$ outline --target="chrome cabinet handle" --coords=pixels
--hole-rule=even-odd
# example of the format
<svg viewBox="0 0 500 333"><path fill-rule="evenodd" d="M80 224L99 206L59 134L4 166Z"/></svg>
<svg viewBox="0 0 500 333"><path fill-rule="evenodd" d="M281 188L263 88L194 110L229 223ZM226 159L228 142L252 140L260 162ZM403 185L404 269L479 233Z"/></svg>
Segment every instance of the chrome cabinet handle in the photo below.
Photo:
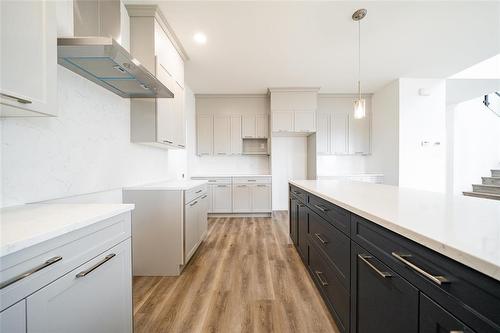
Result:
<svg viewBox="0 0 500 333"><path fill-rule="evenodd" d="M328 242L321 238L321 235L319 233L315 233L315 236L319 239L322 244L326 245Z"/></svg>
<svg viewBox="0 0 500 333"><path fill-rule="evenodd" d="M247 185L239 185L236 187L247 187Z"/></svg>
<svg viewBox="0 0 500 333"><path fill-rule="evenodd" d="M297 191L293 191L292 189L292 193L296 195L300 195L301 193Z"/></svg>
<svg viewBox="0 0 500 333"><path fill-rule="evenodd" d="M167 140L163 140L164 143L172 144L174 142Z"/></svg>
<svg viewBox="0 0 500 333"><path fill-rule="evenodd" d="M194 202L189 205L192 206L193 206L197 204L198 202L199 201L194 201Z"/></svg>
<svg viewBox="0 0 500 333"><path fill-rule="evenodd" d="M253 179L249 179L246 181L251 182L255 182L258 180Z"/></svg>
<svg viewBox="0 0 500 333"><path fill-rule="evenodd" d="M183 148L185 148L185 145L181 145L179 144L176 146Z"/></svg>
<svg viewBox="0 0 500 333"><path fill-rule="evenodd" d="M460 330L452 330L448 333L464 333L464 331Z"/></svg>
<svg viewBox="0 0 500 333"><path fill-rule="evenodd" d="M227 185L217 185L217 187L227 187Z"/></svg>
<svg viewBox="0 0 500 333"><path fill-rule="evenodd" d="M216 180L208 180L208 182L216 182Z"/></svg>
<svg viewBox="0 0 500 333"><path fill-rule="evenodd" d="M449 283L450 281L443 276L437 275L433 275L427 272L414 264L405 258L409 258L414 257L410 254L404 254L396 252L392 252L392 255L404 264L415 271L429 279L435 283L439 285L441 285L444 283Z"/></svg>
<svg viewBox="0 0 500 333"><path fill-rule="evenodd" d="M33 274L42 270L47 267L52 265L57 262L63 259L61 256L56 256L49 259L42 264L33 268L14 277L5 281L0 283L0 290L21 280Z"/></svg>
<svg viewBox="0 0 500 333"><path fill-rule="evenodd" d="M200 198L203 199L207 198L207 195L205 195Z"/></svg>
<svg viewBox="0 0 500 333"><path fill-rule="evenodd" d="M196 194L202 192L202 190L199 190L195 192Z"/></svg>
<svg viewBox="0 0 500 333"><path fill-rule="evenodd" d="M117 255L114 253L110 253L112 254L107 255L104 259L94 265L88 269L81 272L76 275L76 278L81 278L86 276L110 260Z"/></svg>
<svg viewBox="0 0 500 333"><path fill-rule="evenodd" d="M323 276L323 272L319 271L315 271L315 273L318 279L322 285L323 286L328 286L328 282L321 276Z"/></svg>
<svg viewBox="0 0 500 333"><path fill-rule="evenodd" d="M326 212L330 210L320 205L314 205L314 207L315 207L323 212Z"/></svg>
<svg viewBox="0 0 500 333"><path fill-rule="evenodd" d="M18 103L25 104L31 104L32 102L32 101L18 97L11 95L3 93L0 93L0 96L2 96L6 98L12 99L18 102Z"/></svg>
<svg viewBox="0 0 500 333"><path fill-rule="evenodd" d="M266 187L268 185L257 185L257 187Z"/></svg>
<svg viewBox="0 0 500 333"><path fill-rule="evenodd" d="M381 271L368 261L368 259L372 259L373 257L369 255L362 254L358 254L358 258L359 258L377 273L384 278L392 277L392 274L388 272L385 272Z"/></svg>

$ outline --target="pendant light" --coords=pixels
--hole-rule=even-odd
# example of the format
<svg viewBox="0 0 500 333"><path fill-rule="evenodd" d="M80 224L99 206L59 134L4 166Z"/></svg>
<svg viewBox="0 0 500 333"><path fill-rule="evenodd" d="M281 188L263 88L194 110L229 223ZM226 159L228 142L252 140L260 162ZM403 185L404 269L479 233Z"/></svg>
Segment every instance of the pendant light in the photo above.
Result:
<svg viewBox="0 0 500 333"><path fill-rule="evenodd" d="M354 21L358 22L358 98L354 102L354 119L361 119L366 117L365 99L361 99L361 28L360 24L362 19L366 16L368 10L364 9L358 9L353 13L352 18Z"/></svg>

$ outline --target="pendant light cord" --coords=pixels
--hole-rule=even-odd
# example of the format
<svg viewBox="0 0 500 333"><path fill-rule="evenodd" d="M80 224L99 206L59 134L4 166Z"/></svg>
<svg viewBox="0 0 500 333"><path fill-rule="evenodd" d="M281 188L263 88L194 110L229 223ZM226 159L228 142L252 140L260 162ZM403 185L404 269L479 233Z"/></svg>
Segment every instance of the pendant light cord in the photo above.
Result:
<svg viewBox="0 0 500 333"><path fill-rule="evenodd" d="M361 23L360 25L361 21L360 19L358 22L358 97L360 101L361 99Z"/></svg>

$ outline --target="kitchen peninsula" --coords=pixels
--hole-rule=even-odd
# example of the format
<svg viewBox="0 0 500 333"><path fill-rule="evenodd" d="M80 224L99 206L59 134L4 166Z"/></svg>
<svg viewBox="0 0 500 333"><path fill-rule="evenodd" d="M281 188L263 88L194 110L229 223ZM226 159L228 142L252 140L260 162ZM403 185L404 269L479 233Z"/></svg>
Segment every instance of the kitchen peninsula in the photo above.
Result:
<svg viewBox="0 0 500 333"><path fill-rule="evenodd" d="M368 183L322 180L290 181L290 236L342 332L394 331L403 332L435 332L440 330L458 332L498 332L500 327L500 204L496 202Z"/></svg>

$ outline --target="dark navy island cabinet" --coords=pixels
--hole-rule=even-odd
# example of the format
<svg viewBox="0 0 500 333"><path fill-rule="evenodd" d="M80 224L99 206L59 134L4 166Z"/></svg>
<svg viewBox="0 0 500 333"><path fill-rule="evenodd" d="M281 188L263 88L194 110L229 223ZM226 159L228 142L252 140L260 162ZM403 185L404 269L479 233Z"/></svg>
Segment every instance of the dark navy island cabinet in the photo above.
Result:
<svg viewBox="0 0 500 333"><path fill-rule="evenodd" d="M352 333L500 333L500 282L346 210L291 184L289 190L290 236L321 295L341 332Z"/></svg>

